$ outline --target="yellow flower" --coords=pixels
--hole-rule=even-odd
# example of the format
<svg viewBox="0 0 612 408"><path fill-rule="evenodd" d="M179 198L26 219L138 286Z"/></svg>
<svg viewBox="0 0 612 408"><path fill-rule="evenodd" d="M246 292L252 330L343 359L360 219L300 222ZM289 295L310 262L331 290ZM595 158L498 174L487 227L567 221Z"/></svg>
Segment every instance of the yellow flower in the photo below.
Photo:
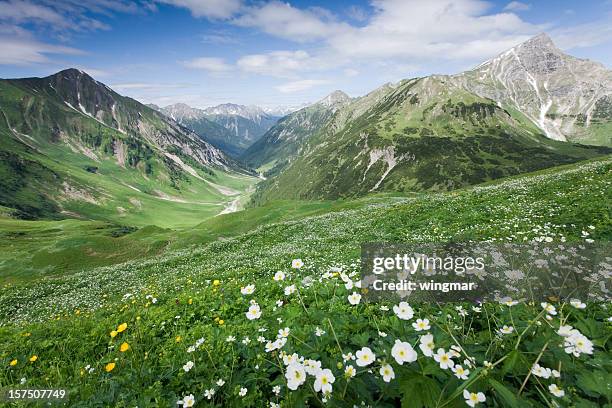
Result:
<svg viewBox="0 0 612 408"><path fill-rule="evenodd" d="M13 359L9 364L11 366L15 366L18 362L18 360L17 359Z"/></svg>
<svg viewBox="0 0 612 408"><path fill-rule="evenodd" d="M111 338L112 338L116 337L118 333L116 333L118 332L114 330L110 332L110 334Z"/></svg>
<svg viewBox="0 0 612 408"><path fill-rule="evenodd" d="M223 325L224 324L224 320L223 319L219 319L218 323L219 325Z"/></svg>
<svg viewBox="0 0 612 408"><path fill-rule="evenodd" d="M31 362L35 362L38 358L38 356L36 355L32 355L29 360Z"/></svg>
<svg viewBox="0 0 612 408"><path fill-rule="evenodd" d="M219 321L219 317L215 317L214 321L215 319L215 322L217 322Z"/></svg>
<svg viewBox="0 0 612 408"><path fill-rule="evenodd" d="M188 303L190 306L193 302L194 301L190 298L188 301Z"/></svg>
<svg viewBox="0 0 612 408"><path fill-rule="evenodd" d="M109 363L105 366L105 368L106 372L110 372L115 368L116 364L113 362Z"/></svg>
<svg viewBox="0 0 612 408"><path fill-rule="evenodd" d="M125 342L121 344L120 349L121 352L126 352L130 347L128 343L126 342Z"/></svg>
<svg viewBox="0 0 612 408"><path fill-rule="evenodd" d="M175 340L177 343L181 341L181 336L177 336Z"/></svg>
<svg viewBox="0 0 612 408"><path fill-rule="evenodd" d="M117 329L117 332L120 333L126 330L128 325L126 324L128 323L123 323L119 325Z"/></svg>
<svg viewBox="0 0 612 408"><path fill-rule="evenodd" d="M141 319L141 316L137 316L136 319L138 321L142 320Z"/></svg>
<svg viewBox="0 0 612 408"><path fill-rule="evenodd" d="M215 286L219 286L221 284L219 280L217 279L216 278L213 282L214 287Z"/></svg>
<svg viewBox="0 0 612 408"><path fill-rule="evenodd" d="M80 314L80 310L77 309L75 312L76 315L79 315Z"/></svg>

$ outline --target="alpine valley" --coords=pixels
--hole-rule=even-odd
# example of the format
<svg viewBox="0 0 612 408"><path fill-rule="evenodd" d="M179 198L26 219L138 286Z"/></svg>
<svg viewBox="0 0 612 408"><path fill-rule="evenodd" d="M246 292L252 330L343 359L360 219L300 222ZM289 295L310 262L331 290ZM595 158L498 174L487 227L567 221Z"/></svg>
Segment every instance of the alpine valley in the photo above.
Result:
<svg viewBox="0 0 612 408"><path fill-rule="evenodd" d="M612 237L612 71L598 63L566 55L543 33L467 71L452 75L431 75L385 84L358 98L337 90L315 103L285 111L228 103L212 107L193 107L179 102L161 108L121 95L81 70L70 68L42 78L0 79L0 390L66 390L60 404L76 407L382 407L428 408L493 407L611 407L611 353L609 285L611 259L605 250ZM599 289L580 299L501 297L530 271L508 270L490 302L426 302L366 301L360 278L363 243L480 243L510 245L558 246L564 254L535 259L533 269L547 277L553 290L566 283L550 271L555 264L565 271L572 246L597 253L596 272L581 270ZM231 30L249 33L250 24L261 24L249 14L234 18L231 10L242 2L150 2L152 11L128 18L153 20L165 11L168 23L199 17L196 24L222 25L230 14ZM221 58L205 57L184 64L225 78L238 69ZM280 9L287 15L298 9L286 2L247 2L236 14ZM273 68L267 58L291 59L284 51L247 57L250 69ZM226 48L248 48L257 40L236 43L222 29L208 33ZM479 283L489 270L466 267L465 276ZM41 11L28 3L10 2L24 6L14 17ZM177 46L167 34L150 48L162 51L167 43ZM312 6L307 15L315 21L326 9ZM129 2L104 2L94 7L126 7ZM309 58L305 51L291 56Z"/></svg>

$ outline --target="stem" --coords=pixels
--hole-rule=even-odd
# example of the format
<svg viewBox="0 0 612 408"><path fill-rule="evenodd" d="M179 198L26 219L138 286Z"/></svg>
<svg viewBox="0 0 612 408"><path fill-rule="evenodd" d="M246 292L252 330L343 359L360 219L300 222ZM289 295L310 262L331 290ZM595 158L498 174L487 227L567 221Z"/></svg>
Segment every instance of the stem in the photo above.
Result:
<svg viewBox="0 0 612 408"><path fill-rule="evenodd" d="M536 359L532 366L532 367L539 362L539 361L547 347L549 343L548 340L544 345ZM520 388L518 392L518 395L520 395L532 373L531 369L530 369Z"/></svg>

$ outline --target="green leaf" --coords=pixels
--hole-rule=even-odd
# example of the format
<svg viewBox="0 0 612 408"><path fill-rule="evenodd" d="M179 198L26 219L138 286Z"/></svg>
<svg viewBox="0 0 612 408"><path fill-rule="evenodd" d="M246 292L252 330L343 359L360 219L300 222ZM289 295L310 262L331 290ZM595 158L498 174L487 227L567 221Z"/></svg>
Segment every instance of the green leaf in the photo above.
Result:
<svg viewBox="0 0 612 408"><path fill-rule="evenodd" d="M516 393L497 381L491 378L489 379L489 383L495 391L495 397L505 404L502 405L514 408L520 408L526 406L524 401L519 401L516 395Z"/></svg>
<svg viewBox="0 0 612 408"><path fill-rule="evenodd" d="M612 400L612 374L599 371L595 372L591 372L585 371L578 375L577 376L577 386L588 395L597 397L600 396L605 396L608 400Z"/></svg>
<svg viewBox="0 0 612 408"><path fill-rule="evenodd" d="M431 408L435 407L441 393L441 390L437 382L432 378L420 375L416 375L408 377L400 383L400 392L402 395L402 408Z"/></svg>

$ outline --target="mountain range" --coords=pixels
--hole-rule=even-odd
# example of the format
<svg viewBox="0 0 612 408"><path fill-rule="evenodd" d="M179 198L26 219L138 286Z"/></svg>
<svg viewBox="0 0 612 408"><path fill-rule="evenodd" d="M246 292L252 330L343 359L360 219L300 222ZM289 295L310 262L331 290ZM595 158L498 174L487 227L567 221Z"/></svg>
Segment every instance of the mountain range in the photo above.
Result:
<svg viewBox="0 0 612 408"><path fill-rule="evenodd" d="M147 204L154 208L161 200L188 203L191 199L200 201L214 197L225 197L231 189L222 186L227 174L245 175L249 172L224 153L188 129L166 116L132 99L120 95L80 70L68 69L44 78L32 78L0 80L0 205L14 210L16 215L22 218L59 218L67 216L89 218L94 214L98 218L110 219L129 216L144 217Z"/></svg>
<svg viewBox="0 0 612 408"><path fill-rule="evenodd" d="M190 217L235 210L240 193L251 189L256 168L263 176L251 198L252 204L287 198L312 199L334 199L387 191L406 192L450 190L512 175L601 156L612 153L612 73L599 63L568 56L558 49L546 35L539 35L468 71L453 75L434 75L389 83L355 99L338 90L317 102L280 118L259 107L225 104L200 110L181 103L161 108L124 97L80 70L68 69L44 78L0 79L0 209L22 218L89 218L140 223L185 220Z"/></svg>
<svg viewBox="0 0 612 408"><path fill-rule="evenodd" d="M245 152L242 159L251 166L263 166L272 177L260 184L253 199L256 203L281 198L334 199L384 191L450 190L506 176L572 162L610 153L612 144L612 73L600 64L566 55L555 46L547 35L541 34L468 71L455 75L437 75L403 80L395 84L387 84L362 97L351 99L336 92L329 96L330 104L321 102L293 113L284 118Z"/></svg>
<svg viewBox="0 0 612 408"><path fill-rule="evenodd" d="M279 117L272 114L257 106L247 106L229 103L203 109L194 108L182 103L178 103L157 109L184 126L189 128L209 142L232 156L237 157L243 153L249 146L255 142L272 126L276 123Z"/></svg>

